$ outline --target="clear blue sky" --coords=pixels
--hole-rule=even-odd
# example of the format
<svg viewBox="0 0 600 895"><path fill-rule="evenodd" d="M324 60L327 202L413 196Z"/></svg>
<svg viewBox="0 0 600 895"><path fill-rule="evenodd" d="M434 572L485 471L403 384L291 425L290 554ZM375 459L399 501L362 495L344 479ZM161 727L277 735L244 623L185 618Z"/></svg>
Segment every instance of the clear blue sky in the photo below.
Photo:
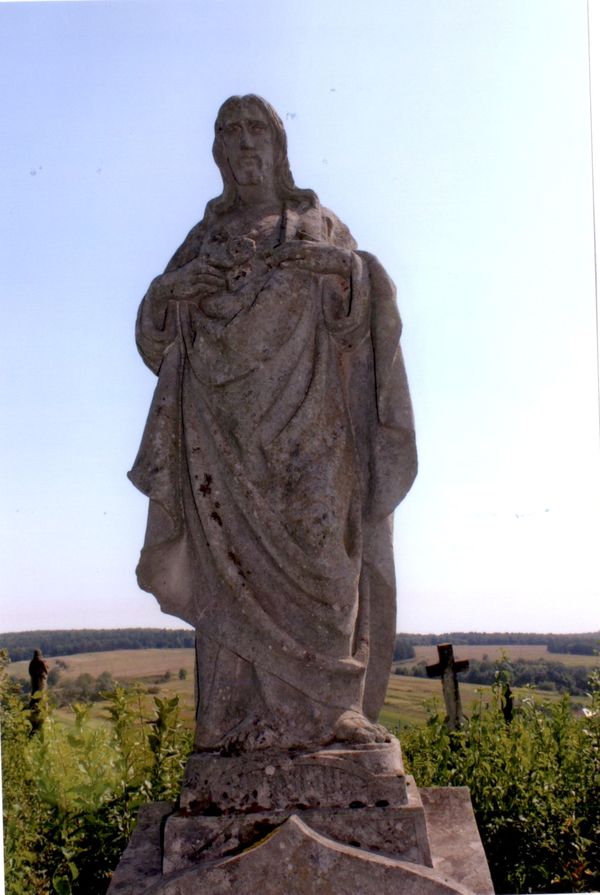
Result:
<svg viewBox="0 0 600 895"><path fill-rule="evenodd" d="M399 629L414 631L474 629L578 631L600 628L600 476L587 59L586 4L579 0L303 0L158 2L0 3L0 82L3 90L0 143L2 350L1 440L2 508L2 598L0 630L70 627L180 626L136 587L134 571L145 528L146 501L124 478L135 456L155 381L137 355L133 338L134 313L145 290L221 186L210 152L214 116L222 100L234 93L258 92L272 102L286 122L295 182L312 188L349 225L361 247L378 255L396 282L405 329L404 347L415 406L421 469L417 482L396 516ZM592 1L592 42L600 53L600 8Z"/></svg>

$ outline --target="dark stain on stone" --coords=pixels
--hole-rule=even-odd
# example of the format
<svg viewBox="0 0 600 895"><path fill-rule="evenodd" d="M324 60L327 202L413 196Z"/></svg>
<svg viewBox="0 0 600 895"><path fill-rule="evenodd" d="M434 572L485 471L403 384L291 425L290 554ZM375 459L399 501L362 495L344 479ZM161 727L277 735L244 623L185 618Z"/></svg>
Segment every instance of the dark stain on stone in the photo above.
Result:
<svg viewBox="0 0 600 895"><path fill-rule="evenodd" d="M221 518L219 514L215 511L214 511L210 514L210 518L217 522L220 527L222 527L223 523Z"/></svg>
<svg viewBox="0 0 600 895"><path fill-rule="evenodd" d="M204 478L204 482L199 489L203 496L207 496L211 494L212 488L211 489L212 481L212 476L205 473Z"/></svg>
<svg viewBox="0 0 600 895"><path fill-rule="evenodd" d="M234 552L233 550L228 551L228 555L231 560L237 568L239 576L245 579L246 575L244 571L240 560Z"/></svg>
<svg viewBox="0 0 600 895"><path fill-rule="evenodd" d="M207 816L223 816L223 811L219 807L219 806L214 803L211 803L204 809L203 814Z"/></svg>

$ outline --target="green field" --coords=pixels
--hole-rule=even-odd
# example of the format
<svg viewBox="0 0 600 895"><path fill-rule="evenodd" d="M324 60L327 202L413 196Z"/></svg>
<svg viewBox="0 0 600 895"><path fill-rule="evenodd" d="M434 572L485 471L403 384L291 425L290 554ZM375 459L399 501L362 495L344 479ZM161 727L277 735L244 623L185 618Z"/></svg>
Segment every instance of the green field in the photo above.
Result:
<svg viewBox="0 0 600 895"><path fill-rule="evenodd" d="M180 696L183 719L191 723L194 712L194 650L183 648L171 649L124 650L105 652L86 653L46 659L50 668L54 667L60 658L68 667L61 670L61 681L76 678L84 672L96 677L106 670L119 682L128 683L138 681L146 688L151 687L154 692L145 698L145 711L149 710L153 696ZM427 716L427 707L434 699L442 708L443 702L440 681L396 675L391 675L385 703L380 716L381 722L392 728L400 724L423 723ZM549 654L544 646L532 645L501 646L497 645L455 647L456 658L482 659L485 654L493 661L505 654L514 659L534 659L545 658L568 665L581 664L598 665L598 657ZM463 708L468 714L473 704L489 698L489 687L462 683L460 687ZM415 648L417 661L423 659L429 663L437 660L436 646L420 646ZM527 692L532 692L541 699L555 702L561 698L559 693L515 690L517 698ZM28 660L10 665L11 673L16 677L27 678ZM99 701L92 706L92 718L100 722L105 716L105 705ZM67 707L57 713L63 720L67 721L74 716ZM188 673L184 680L179 679L179 671L183 668ZM163 680L167 671L170 675L169 680ZM407 665L416 662L408 659Z"/></svg>
<svg viewBox="0 0 600 895"><path fill-rule="evenodd" d="M504 654L510 659L537 660L542 659L551 662L558 662L567 666L575 666L580 665L592 667L598 667L600 660L598 656L590 655L579 655L548 652L545 644L539 644L479 645L455 645L454 654L457 659L469 659L482 661L485 656L492 662L501 659ZM402 664L409 665L424 659L428 664L438 662L437 649L435 645L415 646L415 659L406 660Z"/></svg>
<svg viewBox="0 0 600 895"><path fill-rule="evenodd" d="M400 725L424 723L427 717L427 709L434 702L443 713L443 698L440 680L391 675L385 702L380 715L380 721L391 729ZM460 684L461 701L464 712L469 715L473 706L481 702L489 702L491 698L491 687L473 684ZM537 700L552 703L558 703L562 698L561 693L536 690L532 688L514 688L513 693L517 706L520 699L533 696ZM586 697L571 697L573 705L586 704Z"/></svg>

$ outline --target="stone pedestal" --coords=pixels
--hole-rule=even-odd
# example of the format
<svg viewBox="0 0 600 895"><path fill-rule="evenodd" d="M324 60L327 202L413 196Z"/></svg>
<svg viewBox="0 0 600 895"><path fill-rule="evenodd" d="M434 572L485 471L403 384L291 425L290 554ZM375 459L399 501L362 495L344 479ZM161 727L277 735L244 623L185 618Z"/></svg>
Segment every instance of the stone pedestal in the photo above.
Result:
<svg viewBox="0 0 600 895"><path fill-rule="evenodd" d="M204 752L192 755L188 763L178 805L156 803L141 809L135 833L113 877L108 895L217 895L228 893L355 895L411 893L471 893L492 895L492 885L466 790L427 789L421 794L411 778L404 774L398 741L380 744L330 747L316 752L281 753L264 751L233 757Z"/></svg>

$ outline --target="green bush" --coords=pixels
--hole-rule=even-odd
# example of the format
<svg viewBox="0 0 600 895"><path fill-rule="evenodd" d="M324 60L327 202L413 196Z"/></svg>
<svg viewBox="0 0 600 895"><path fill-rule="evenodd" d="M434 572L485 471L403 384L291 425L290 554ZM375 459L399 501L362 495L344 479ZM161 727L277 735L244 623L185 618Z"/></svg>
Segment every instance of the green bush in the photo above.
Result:
<svg viewBox="0 0 600 895"><path fill-rule="evenodd" d="M191 736L180 724L177 699L155 699L155 715L149 722L142 712L143 693L118 687L106 694L110 724L99 726L88 721L89 706L73 704L74 723L71 727L56 722L45 705L42 709L46 716L41 730L33 735L28 704L2 669L0 680L0 719L2 723L2 752L4 801L6 895L104 895L112 873L129 839L138 809L143 802L177 798L184 766L191 747Z"/></svg>
<svg viewBox="0 0 600 895"><path fill-rule="evenodd" d="M497 893L594 891L600 886L600 675L596 672L591 675L589 703L583 715L575 716L567 696L554 707L526 697L508 725L503 714L503 681L497 680L490 703L482 701L459 732L448 731L442 714L432 705L426 727L403 730L401 739L407 767L419 786L468 786Z"/></svg>
<svg viewBox="0 0 600 895"><path fill-rule="evenodd" d="M191 747L191 737L179 720L177 699L155 699L154 717L149 721L143 713L143 692L116 687L107 694L109 724L100 726L88 722L88 706L73 704L74 722L70 727L57 722L43 700L39 710L46 718L40 732L32 733L28 701L3 670L0 674L0 719L2 726L6 895L102 895L130 836L139 806L148 801L177 798L183 768ZM584 715L575 716L567 698L553 707L527 698L514 713L512 723L507 724L502 711L503 679L498 680L488 704L483 695L470 720L456 733L448 732L441 713L432 706L426 727L403 729L401 740L408 770L415 775L418 785L468 785L497 893L589 891L600 888L600 674L591 677L589 702Z"/></svg>

